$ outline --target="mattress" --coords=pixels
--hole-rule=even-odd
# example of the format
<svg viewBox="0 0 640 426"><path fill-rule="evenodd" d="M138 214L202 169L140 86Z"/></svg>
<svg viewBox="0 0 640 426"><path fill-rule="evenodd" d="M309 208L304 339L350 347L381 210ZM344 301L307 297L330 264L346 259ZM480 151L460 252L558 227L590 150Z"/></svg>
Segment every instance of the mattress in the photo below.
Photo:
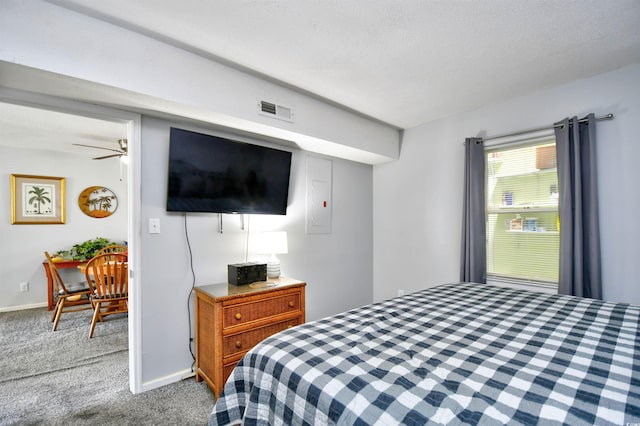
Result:
<svg viewBox="0 0 640 426"><path fill-rule="evenodd" d="M601 424L622 425L640 422L640 306L577 297L545 294L472 283L451 283L369 305L283 331L263 341L246 354L233 371L209 419L209 425L246 424L347 424L351 425L392 424Z"/></svg>

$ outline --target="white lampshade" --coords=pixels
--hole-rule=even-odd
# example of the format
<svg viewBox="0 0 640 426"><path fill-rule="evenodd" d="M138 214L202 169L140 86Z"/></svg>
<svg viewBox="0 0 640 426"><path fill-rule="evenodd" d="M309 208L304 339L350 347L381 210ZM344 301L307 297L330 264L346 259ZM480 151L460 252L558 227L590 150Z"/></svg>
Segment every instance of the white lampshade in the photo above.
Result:
<svg viewBox="0 0 640 426"><path fill-rule="evenodd" d="M258 253L263 254L284 254L288 253L287 234L285 231L277 231L273 232L264 232L256 235L256 238Z"/></svg>
<svg viewBox="0 0 640 426"><path fill-rule="evenodd" d="M258 253L265 254L270 254L271 256L267 264L267 278L276 278L280 276L280 262L276 255L277 254L284 254L288 253L287 234L283 231L279 231L275 232L266 232L256 235Z"/></svg>

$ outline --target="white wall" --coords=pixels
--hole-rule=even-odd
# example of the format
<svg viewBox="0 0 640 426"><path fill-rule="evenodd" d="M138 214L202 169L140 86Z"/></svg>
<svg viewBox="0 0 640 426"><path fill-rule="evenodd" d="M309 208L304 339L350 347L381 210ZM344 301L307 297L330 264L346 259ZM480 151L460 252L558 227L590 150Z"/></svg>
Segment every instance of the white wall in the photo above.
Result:
<svg viewBox="0 0 640 426"><path fill-rule="evenodd" d="M166 213L166 195L169 135L170 126L228 137L293 151L289 203L286 216L270 216L252 215L249 219L251 232L270 230L284 230L288 232L289 253L280 256L283 274L306 281L306 304L307 320L312 320L371 302L373 273L372 256L372 166L333 158L333 231L329 235L305 235L305 165L307 152L234 136L230 134L143 116L142 139L142 265L142 314L143 382L147 383L191 367L192 360L188 348L188 319L187 302L192 282L183 213ZM218 232L218 214L191 214L187 216L188 235L194 260L196 286L227 281L227 264L243 262L246 233L240 229L240 216L223 214L223 234ZM149 218L160 218L161 234L147 234L145 225ZM249 252L249 260L266 260L266 256Z"/></svg>
<svg viewBox="0 0 640 426"><path fill-rule="evenodd" d="M603 270L603 295L606 300L640 303L640 295L635 268L640 257L640 228L637 224L637 214L640 208L640 168L637 164L640 157L637 126L640 121L640 64L496 104L488 105L477 110L433 122L405 131L399 161L374 167L374 299L379 300L395 296L398 288L412 291L459 279L463 166L464 154L462 143L467 136L490 136L550 125L568 116L583 116L590 112L602 115L610 112L615 114L614 120L597 123L600 206Z"/></svg>
<svg viewBox="0 0 640 426"><path fill-rule="evenodd" d="M120 181L119 159L94 161L88 156L49 151L30 150L0 146L0 198L3 208L0 209L0 233L2 241L0 245L0 295L0 309L45 304L47 300L46 276L43 269L44 251L54 252L61 249L68 249L74 244L98 237L103 237L124 242L127 238L127 211L128 207L126 173ZM66 181L66 223L53 225L11 225L10 198L10 174L65 177ZM89 186L103 186L112 190L118 196L118 207L114 214L106 218L96 219L85 215L78 206L78 197L82 191ZM70 270L63 270L63 280L84 281L78 272ZM22 282L29 282L29 291L21 293L18 286Z"/></svg>

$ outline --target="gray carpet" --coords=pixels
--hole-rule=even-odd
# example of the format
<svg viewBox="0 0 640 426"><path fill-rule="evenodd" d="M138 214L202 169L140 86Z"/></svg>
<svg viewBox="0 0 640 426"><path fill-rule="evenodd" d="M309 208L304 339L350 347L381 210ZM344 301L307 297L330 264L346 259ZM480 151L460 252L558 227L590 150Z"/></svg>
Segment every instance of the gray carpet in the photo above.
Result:
<svg viewBox="0 0 640 426"><path fill-rule="evenodd" d="M192 378L138 395L130 394L128 382L128 352L127 319L126 315L115 315L98 324L93 339L88 339L91 311L64 313L56 332L51 332L50 312L42 308L28 310L0 313L0 425L205 425L213 406L213 394L204 382L198 383Z"/></svg>

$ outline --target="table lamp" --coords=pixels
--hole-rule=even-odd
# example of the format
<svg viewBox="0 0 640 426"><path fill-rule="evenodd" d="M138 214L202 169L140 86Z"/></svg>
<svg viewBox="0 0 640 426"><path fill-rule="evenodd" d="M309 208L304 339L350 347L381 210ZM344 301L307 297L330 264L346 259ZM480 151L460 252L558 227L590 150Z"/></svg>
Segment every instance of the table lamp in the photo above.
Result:
<svg viewBox="0 0 640 426"><path fill-rule="evenodd" d="M280 262L276 255L279 254L288 254L287 235L285 231L278 231L276 232L265 232L260 234L258 251L262 254L269 254L271 255L267 263L267 278L278 278L280 275Z"/></svg>

